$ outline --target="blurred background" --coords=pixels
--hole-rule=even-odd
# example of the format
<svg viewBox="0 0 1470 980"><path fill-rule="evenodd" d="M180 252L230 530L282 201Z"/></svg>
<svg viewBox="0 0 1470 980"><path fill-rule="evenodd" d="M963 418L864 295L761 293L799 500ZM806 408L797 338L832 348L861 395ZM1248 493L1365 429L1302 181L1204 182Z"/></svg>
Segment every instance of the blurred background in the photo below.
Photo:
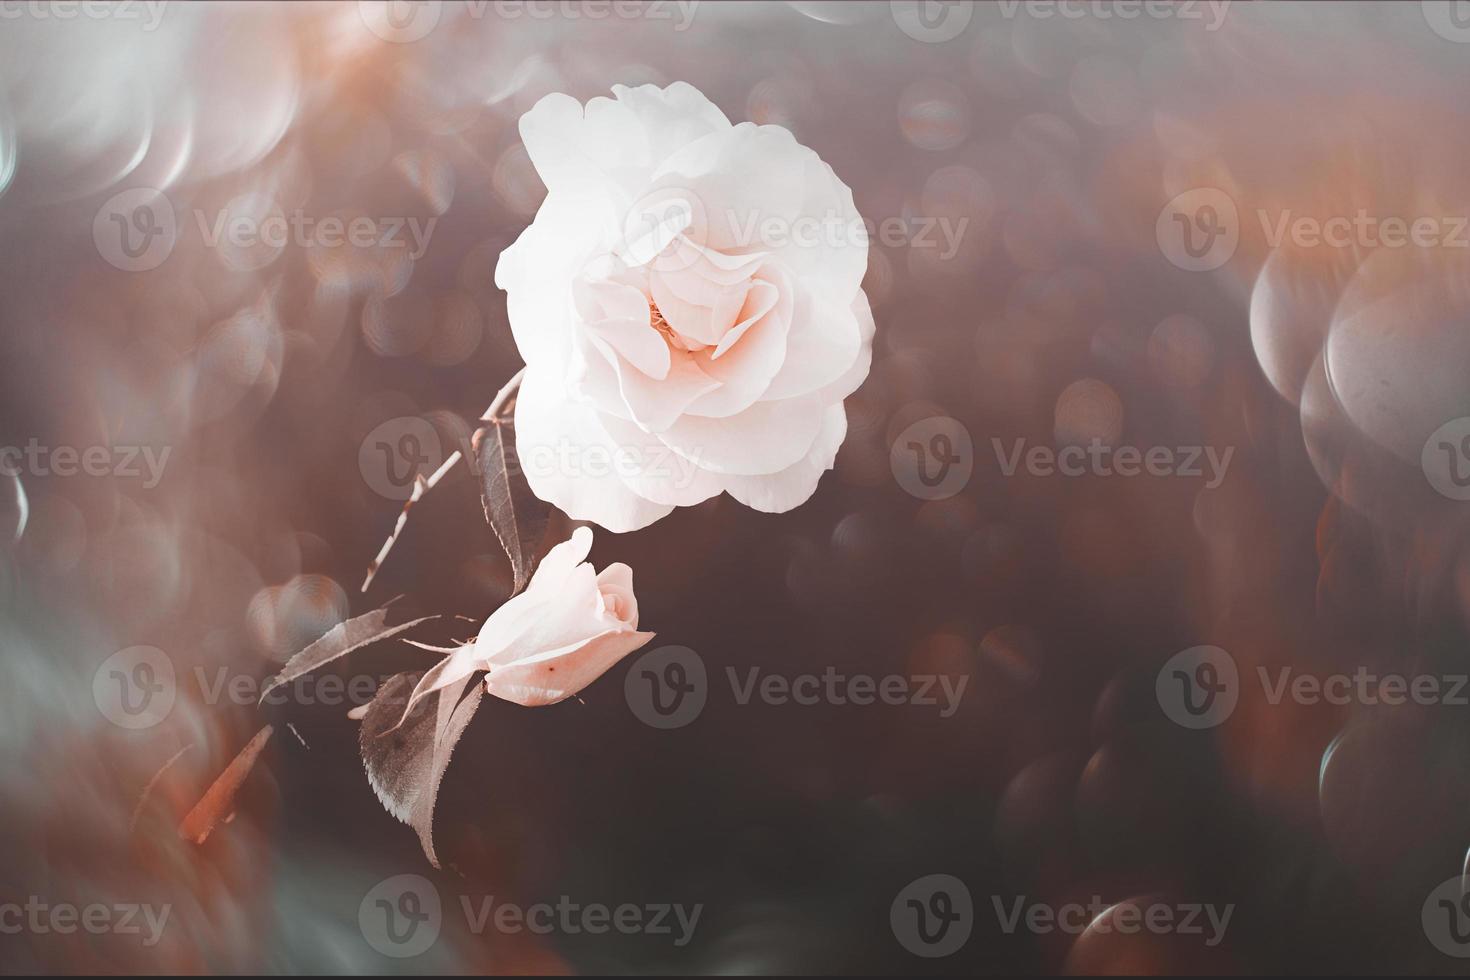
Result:
<svg viewBox="0 0 1470 980"><path fill-rule="evenodd" d="M1469 668L1470 180L1466 170L1470 3L77 3L0 2L0 442L12 464L0 479L0 907L102 907L95 932L0 911L0 970L26 972L865 973L1464 973L1470 921L1460 882L1470 842ZM624 695L631 658L571 702L535 711L488 699L458 747L439 800L437 872L367 785L347 695L294 695L257 709L251 687L329 627L403 593L416 610L481 620L509 593L510 573L463 467L426 499L368 594L357 591L408 486L375 437L442 460L519 364L492 269L544 197L515 122L543 94L690 81L732 118L787 126L845 180L874 232L866 289L878 322L872 375L848 404L848 442L808 505L775 517L717 498L632 535L598 534L593 560L634 566L644 628L695 652L710 676L704 710L677 730L645 725ZM725 672L935 677L966 685L957 705L739 702ZM460 905L496 902L703 906L688 942L647 931L477 929ZM401 959L364 925L374 887L421 874L444 905L431 947ZM900 925L908 889L934 874L962 883L961 943L937 958ZM197 844L176 829L213 780L266 722L274 731L227 821ZM1135 475L1003 465L1016 446L1161 449L1160 466ZM1231 910L1224 932L1107 927L1125 908ZM346 681L428 666L430 654L388 641L328 671ZM1016 904L1101 904L1073 929L1006 926ZM172 672L167 710L141 720L110 685ZM1276 678L1369 677L1338 699L1279 693ZM119 907L169 910L155 941L121 927ZM1191 679L1228 695L1228 711L1179 713ZM1438 680L1437 695L1395 704L1382 687L1388 677ZM449 619L417 635L440 643L475 630ZM1204 645L1227 653L1174 671L1172 657ZM916 479L929 447L954 480Z"/></svg>

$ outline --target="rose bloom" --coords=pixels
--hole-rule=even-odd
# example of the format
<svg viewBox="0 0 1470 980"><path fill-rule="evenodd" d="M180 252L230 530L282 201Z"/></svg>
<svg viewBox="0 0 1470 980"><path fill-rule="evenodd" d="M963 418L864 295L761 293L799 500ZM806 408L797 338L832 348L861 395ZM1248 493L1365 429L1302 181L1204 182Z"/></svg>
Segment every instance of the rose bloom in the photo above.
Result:
<svg viewBox="0 0 1470 980"><path fill-rule="evenodd" d="M487 671L484 682L488 694L529 707L549 705L576 695L628 654L646 644L656 634L638 631L638 608L633 589L631 568L623 563L611 564L598 574L586 560L594 537L591 529L579 527L568 541L556 545L540 563L525 590L502 605L487 619L475 640L457 649L422 677L404 711L405 715L422 696L460 682L477 671Z"/></svg>
<svg viewBox="0 0 1470 980"><path fill-rule="evenodd" d="M861 285L867 264L868 242L850 190L817 155L780 126L734 125L693 86L677 83L668 86L613 87L615 99L595 98L584 107L566 94L546 95L519 122L524 145L549 191L532 225L500 256L495 283L507 292L509 322L527 368L515 407L517 449L532 491L572 516L620 532L645 527L679 506L694 505L724 491L759 511L784 512L809 499L847 433L843 399L861 384L870 366L873 318Z"/></svg>

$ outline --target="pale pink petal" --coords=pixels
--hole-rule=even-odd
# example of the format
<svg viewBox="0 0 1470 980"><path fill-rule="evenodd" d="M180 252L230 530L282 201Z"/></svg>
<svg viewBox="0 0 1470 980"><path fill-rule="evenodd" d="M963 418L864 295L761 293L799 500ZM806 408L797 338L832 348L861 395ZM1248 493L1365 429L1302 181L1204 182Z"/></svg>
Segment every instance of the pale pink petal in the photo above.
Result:
<svg viewBox="0 0 1470 980"><path fill-rule="evenodd" d="M624 221L624 239L617 249L621 260L633 266L642 267L656 261L660 255L687 232L703 220L701 207L679 188L644 195L632 204Z"/></svg>
<svg viewBox="0 0 1470 980"><path fill-rule="evenodd" d="M577 583L570 581L580 568L588 555L593 537L591 530L580 526L568 540L553 547L539 564L526 589L498 607L482 627L475 641L463 645L424 674L410 696L403 713L404 718L422 697L463 680L475 671L483 669L507 649L524 649L516 644L536 622L558 612L551 607L556 598L575 593ZM585 617L567 618L568 628L574 635L578 629L583 635L606 628L595 614L590 620Z"/></svg>
<svg viewBox="0 0 1470 980"><path fill-rule="evenodd" d="M872 342L875 332L875 323L865 292L859 291L853 302L853 308L861 329L861 348L858 359L839 377L816 392L816 396L826 404L843 399L857 390L868 376L872 359Z"/></svg>
<svg viewBox="0 0 1470 980"><path fill-rule="evenodd" d="M494 669L485 677L486 693L528 707L537 707L557 703L580 692L623 658L655 637L655 633L618 629L596 636L569 650L555 652L555 656L547 656Z"/></svg>
<svg viewBox="0 0 1470 980"><path fill-rule="evenodd" d="M713 132L727 130L732 127L725 114L696 88L685 82L677 81L663 88L650 84L633 87L614 85L612 90L616 98L633 112L648 133L649 149L654 160L662 160L686 144Z"/></svg>
<svg viewBox="0 0 1470 980"><path fill-rule="evenodd" d="M692 142L655 167L654 187L681 187L707 204L708 224L703 244L723 252L740 254L765 249L809 289L821 291L844 302L859 289L868 265L868 244L865 227L848 188L814 151L797 143L791 133L783 127L745 123Z"/></svg>
<svg viewBox="0 0 1470 980"><path fill-rule="evenodd" d="M521 118L519 127L523 143L543 183L551 190L563 187L583 187L600 176L599 169L584 151L581 131L584 114L583 106L575 99L561 93L552 93L543 97Z"/></svg>
<svg viewBox="0 0 1470 980"><path fill-rule="evenodd" d="M742 504L766 513L782 513L793 509L807 501L815 491L822 475L834 465L836 454L846 434L846 415L843 405L839 403L827 408L820 436L805 459L778 473L757 477L723 476L726 490Z"/></svg>
<svg viewBox="0 0 1470 980"><path fill-rule="evenodd" d="M530 605L530 615L520 614L513 620L500 620L493 614L476 638L477 656L486 665L503 665L577 643L610 627L601 612L602 603L595 573L590 564L583 563L574 568L558 589L541 593Z"/></svg>
<svg viewBox="0 0 1470 980"><path fill-rule="evenodd" d="M669 281L675 278L687 278L697 275L691 269L665 275L655 272L650 278L650 288L654 301L670 326L681 336L707 346L716 345L732 326L749 301L750 281L716 289L708 306L685 301L670 288Z"/></svg>
<svg viewBox="0 0 1470 980"><path fill-rule="evenodd" d="M649 310L646 295L634 284L617 278L621 265L614 261L601 261L590 264L572 284L572 297L579 317L587 323L607 319L647 319Z"/></svg>
<svg viewBox="0 0 1470 980"><path fill-rule="evenodd" d="M400 721L408 716L421 699L434 692L460 682L478 670L484 669L473 642L460 647L425 673L412 691L400 717Z"/></svg>
<svg viewBox="0 0 1470 980"><path fill-rule="evenodd" d="M835 302L823 294L800 290L793 311L784 363L770 385L765 397L775 399L795 397L813 392L843 376L859 359L871 330L866 330L855 301ZM866 321L871 324L871 312L866 312ZM865 297L860 307L866 311Z"/></svg>
<svg viewBox="0 0 1470 980"><path fill-rule="evenodd" d="M632 420L647 431L660 432L672 425L697 398L719 386L719 381L704 372L695 357L686 352L678 351L671 354L670 369L663 379L653 379L619 358L613 366L618 380L619 392Z"/></svg>
<svg viewBox="0 0 1470 980"><path fill-rule="evenodd" d="M604 568L597 576L598 587L602 595L605 615L629 628L636 628L638 621L638 606L633 584L631 567L624 563L613 563Z"/></svg>
<svg viewBox="0 0 1470 980"><path fill-rule="evenodd" d="M738 255L727 255L705 248L686 236L682 236L648 268L650 278L663 277L662 285L669 293L686 302L701 306L712 306L721 291L749 281L766 261L768 254L761 252Z"/></svg>
<svg viewBox="0 0 1470 980"><path fill-rule="evenodd" d="M500 257L495 274L495 284L507 292L507 313L518 350L527 363L540 362L567 363L577 325L574 310L570 301L570 286L591 258L607 248L607 243L616 239L616 224L606 200L553 196L544 201L536 219Z"/></svg>
<svg viewBox="0 0 1470 980"><path fill-rule="evenodd" d="M522 141L538 173L551 195L567 191L581 194L596 189L626 197L645 180L652 160L646 131L629 108L609 98L592 99L585 107L565 94L555 93L543 97L521 118L519 126Z"/></svg>
<svg viewBox="0 0 1470 980"><path fill-rule="evenodd" d="M701 351L696 356L704 372L720 381L720 387L689 404L687 414L713 418L724 418L743 412L757 401L769 397L768 388L787 357L787 339L793 307L789 289L784 288L785 278L775 269L767 271L776 276L776 282L769 284L776 292L776 304L755 322L738 326L739 340L716 358L715 352Z"/></svg>
<svg viewBox="0 0 1470 980"><path fill-rule="evenodd" d="M531 368L524 377L516 403L517 454L533 493L577 520L590 521L619 534L649 525L673 510L671 505L657 504L634 493L617 474L618 462L625 455L606 433L597 410L586 403L573 400L556 371Z"/></svg>
<svg viewBox="0 0 1470 980"><path fill-rule="evenodd" d="M759 401L735 416L715 419L686 414L667 429L658 433L659 438L683 456L697 463L701 468L724 474L757 475L778 472L800 461L812 447L822 426L824 405L811 397L777 401Z"/></svg>
<svg viewBox="0 0 1470 980"><path fill-rule="evenodd" d="M566 384L571 396L594 406L600 413L613 415L626 421L632 422L632 415L622 396L617 366L620 357L608 344L596 342L590 331L584 331L573 348L572 365Z"/></svg>
<svg viewBox="0 0 1470 980"><path fill-rule="evenodd" d="M630 422L604 415L601 420L610 437L627 451L618 474L634 493L656 503L672 506L692 506L719 494L723 489L718 475L701 469L697 463L682 456L663 442L657 435L647 432Z"/></svg>
<svg viewBox="0 0 1470 980"><path fill-rule="evenodd" d="M553 546L538 564L526 589L522 594L537 597L547 592L561 591L565 586L567 578L588 558L594 539L594 533L588 527L576 527L569 539Z"/></svg>
<svg viewBox="0 0 1470 980"><path fill-rule="evenodd" d="M774 309L780 301L781 297L777 286L771 282L762 280L755 280L744 297L744 302L736 314L737 318L721 335L715 348L709 355L712 360L717 359L728 352L754 324L758 322Z"/></svg>
<svg viewBox="0 0 1470 980"><path fill-rule="evenodd" d="M609 357L608 362L617 374L618 360L625 361L641 374L655 381L667 380L673 366L672 353L666 339L645 319L641 321L629 320L604 320L586 325L591 337Z"/></svg>

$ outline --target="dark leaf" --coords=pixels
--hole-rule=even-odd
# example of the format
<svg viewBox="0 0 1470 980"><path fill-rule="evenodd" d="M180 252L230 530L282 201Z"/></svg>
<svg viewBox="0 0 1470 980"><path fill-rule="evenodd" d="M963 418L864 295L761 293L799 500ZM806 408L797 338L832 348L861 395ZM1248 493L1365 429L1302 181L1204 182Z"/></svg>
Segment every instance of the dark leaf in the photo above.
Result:
<svg viewBox="0 0 1470 980"><path fill-rule="evenodd" d="M398 635L413 627L438 618L434 616L424 617L389 625L394 617L393 606L390 604L339 624L291 658L279 673L268 679L261 688L260 703L273 690L371 643Z"/></svg>
<svg viewBox="0 0 1470 980"><path fill-rule="evenodd" d="M415 828L430 864L440 867L433 843L433 815L439 788L454 748L482 700L484 690L480 674L422 698L405 719L402 714L421 673L396 674L382 686L367 709L360 732L360 747L370 784L390 814Z"/></svg>
<svg viewBox="0 0 1470 980"><path fill-rule="evenodd" d="M521 470L515 448L514 423L508 415L487 420L476 434L475 447L477 469L481 480L482 502L486 517L511 561L515 594L524 589L543 553L542 548L551 512L551 506L535 496Z"/></svg>
<svg viewBox="0 0 1470 980"><path fill-rule="evenodd" d="M179 828L180 836L197 844L203 844L217 824L230 816L234 808L234 799L240 787L249 775L273 733L272 725L265 725L237 755L209 788L198 804L186 815Z"/></svg>

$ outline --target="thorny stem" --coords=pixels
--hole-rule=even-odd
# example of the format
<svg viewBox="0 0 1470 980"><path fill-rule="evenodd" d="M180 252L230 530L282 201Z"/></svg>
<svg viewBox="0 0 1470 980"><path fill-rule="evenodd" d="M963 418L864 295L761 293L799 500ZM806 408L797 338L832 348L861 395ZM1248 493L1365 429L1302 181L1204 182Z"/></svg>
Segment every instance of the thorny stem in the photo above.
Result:
<svg viewBox="0 0 1470 980"><path fill-rule="evenodd" d="M406 526L410 509L429 491L433 489L463 458L463 452L456 450L426 479L420 474L415 476L414 485L409 498L404 504L393 529L375 558L370 564L361 588L361 592L366 592ZM522 367L499 391L481 417L481 421L487 423L497 420L502 412L518 391L526 369Z"/></svg>
<svg viewBox="0 0 1470 980"><path fill-rule="evenodd" d="M490 405L481 416L481 422L487 422L496 419L512 396L517 393L526 371L526 367L522 367L499 391Z"/></svg>

